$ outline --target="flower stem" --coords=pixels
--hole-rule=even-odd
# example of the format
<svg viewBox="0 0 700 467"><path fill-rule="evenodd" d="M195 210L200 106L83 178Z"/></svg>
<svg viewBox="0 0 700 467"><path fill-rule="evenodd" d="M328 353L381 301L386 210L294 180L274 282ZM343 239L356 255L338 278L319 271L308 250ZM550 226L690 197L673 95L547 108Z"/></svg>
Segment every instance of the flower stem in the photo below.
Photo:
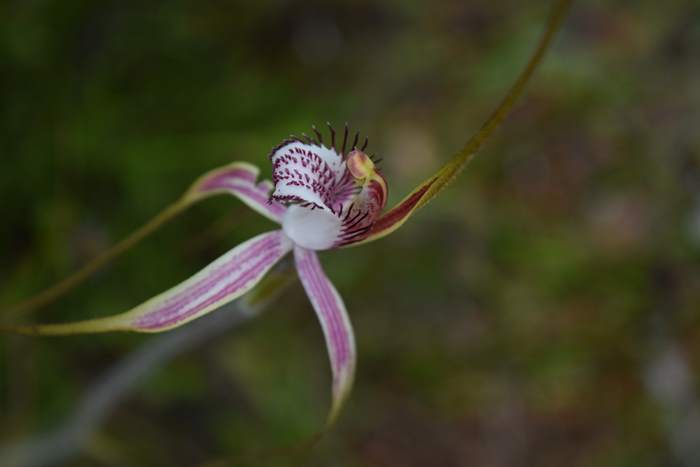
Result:
<svg viewBox="0 0 700 467"><path fill-rule="evenodd" d="M12 305L4 310L4 314L11 314L28 313L56 300L80 284L110 261L132 247L184 210L190 205L187 198L183 197L163 210L141 227L90 261L77 271L52 286L29 298Z"/></svg>
<svg viewBox="0 0 700 467"><path fill-rule="evenodd" d="M514 105L524 92L525 88L552 42L563 21L570 6L572 0L559 0L554 5L545 30L528 62L506 94L478 131L467 142L462 149L455 154L452 159L422 183L393 207L379 217L372 228L370 235L360 241L352 243L348 246L355 246L373 241L383 237L398 229L419 209L431 200L455 178L501 124L511 111Z"/></svg>

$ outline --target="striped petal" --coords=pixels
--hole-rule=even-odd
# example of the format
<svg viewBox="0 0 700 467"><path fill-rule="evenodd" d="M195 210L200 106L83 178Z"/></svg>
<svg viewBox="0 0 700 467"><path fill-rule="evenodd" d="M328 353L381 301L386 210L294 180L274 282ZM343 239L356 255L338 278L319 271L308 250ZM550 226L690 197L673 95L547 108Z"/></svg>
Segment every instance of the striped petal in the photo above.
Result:
<svg viewBox="0 0 700 467"><path fill-rule="evenodd" d="M297 203L317 209L326 210L332 213L340 203L338 199L353 193L354 183L347 170L344 159L342 154L319 143L306 143L296 139L287 139L271 151L270 158L273 168L273 180L275 187L272 198L278 201L288 203Z"/></svg>
<svg viewBox="0 0 700 467"><path fill-rule="evenodd" d="M7 314L32 311L54 301L83 282L108 263L138 243L168 221L194 204L211 196L223 193L228 193L238 198L257 212L276 222L281 224L286 207L268 198L273 187L270 181L255 182L260 170L253 165L241 162L235 162L228 165L208 172L195 181L187 191L177 201L166 208L141 227L90 261L77 271L52 286L25 300L15 304L4 310Z"/></svg>
<svg viewBox="0 0 700 467"><path fill-rule="evenodd" d="M241 162L235 162L226 166L209 172L198 179L186 193L185 198L192 201L221 193L229 193L237 197L252 209L280 224L285 211L285 206L269 198L274 185L269 181L256 182L260 170L252 164Z"/></svg>
<svg viewBox="0 0 700 467"><path fill-rule="evenodd" d="M204 315L220 307L242 295L254 287L281 258L291 250L293 243L279 230L259 235L230 250L194 276L175 287L126 312L113 316L72 323L18 326L4 326L5 330L29 334L52 335L117 331L159 332L175 328Z"/></svg>
<svg viewBox="0 0 700 467"><path fill-rule="evenodd" d="M324 272L320 264L317 254L313 251L296 246L294 251L297 270L302 284L320 321L328 350L333 377L333 384L332 389L333 399L328 421L329 425L335 420L352 387L356 357L353 330L347 314L345 306L337 291Z"/></svg>

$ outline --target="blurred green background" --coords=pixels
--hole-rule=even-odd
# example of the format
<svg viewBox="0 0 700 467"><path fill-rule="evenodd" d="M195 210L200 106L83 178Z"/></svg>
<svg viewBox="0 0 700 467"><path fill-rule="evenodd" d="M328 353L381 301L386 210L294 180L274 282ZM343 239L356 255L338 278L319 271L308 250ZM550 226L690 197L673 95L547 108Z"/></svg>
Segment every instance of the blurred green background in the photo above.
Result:
<svg viewBox="0 0 700 467"><path fill-rule="evenodd" d="M305 440L321 427L329 404L330 375L320 327L298 282L260 317L169 362L136 387L100 427L83 451L62 465L121 466L237 465L236 459L254 456L256 465L369 466L700 466L700 405L697 398L700 357L700 5L697 1L599 1L578 2L522 101L500 131L451 187L392 236L360 248L322 253L323 264L345 300L355 328L359 355L355 389L338 425L314 449L300 457L265 454ZM481 124L523 66L543 26L550 1L443 0L439 2L346 0L319 1L267 0L257 2L7 1L0 3L0 284L0 304L10 304L55 282L153 216L207 170L237 159L258 163L269 177L267 154L282 138L328 120L340 127L345 121L369 135L371 151L381 158L394 202L451 156ZM234 245L273 226L230 197L218 197L191 209L70 295L32 316L39 321L78 319L122 311L184 279ZM158 336L112 334L63 338L0 337L0 444L12 443L57 428L107 369Z"/></svg>

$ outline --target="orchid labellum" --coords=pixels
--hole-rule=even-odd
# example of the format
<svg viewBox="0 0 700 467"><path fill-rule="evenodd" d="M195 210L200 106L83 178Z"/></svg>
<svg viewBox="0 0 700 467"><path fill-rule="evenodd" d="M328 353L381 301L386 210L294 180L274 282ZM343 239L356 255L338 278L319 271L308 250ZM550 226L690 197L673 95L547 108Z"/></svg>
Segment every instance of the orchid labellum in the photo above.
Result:
<svg viewBox="0 0 700 467"><path fill-rule="evenodd" d="M279 229L261 234L235 247L186 281L126 312L112 316L65 324L3 326L2 329L20 333L50 335L115 331L160 332L175 328L217 309L254 288L275 264L288 254L293 253L298 275L321 324L329 354L333 378L333 400L329 421L334 420L351 388L355 366L355 344L353 332L344 303L320 265L316 251L346 247L378 239L396 230L419 208L423 206L453 179L505 117L539 62L562 18L568 2L563 0L553 14L546 31L528 64L503 101L481 129L454 158L391 209L384 211L388 195L387 182L373 159L366 152L367 140L361 141L358 133L351 134L346 126L342 132L337 132L330 126L326 138L314 127L314 136L293 137L276 146L271 153L272 181L258 181L258 169L251 164L239 162L214 170L199 178L181 198L151 223L70 278L27 304L26 310L44 304L75 285L109 259L132 245L170 217L196 202L219 193L230 193L259 213L280 225Z"/></svg>

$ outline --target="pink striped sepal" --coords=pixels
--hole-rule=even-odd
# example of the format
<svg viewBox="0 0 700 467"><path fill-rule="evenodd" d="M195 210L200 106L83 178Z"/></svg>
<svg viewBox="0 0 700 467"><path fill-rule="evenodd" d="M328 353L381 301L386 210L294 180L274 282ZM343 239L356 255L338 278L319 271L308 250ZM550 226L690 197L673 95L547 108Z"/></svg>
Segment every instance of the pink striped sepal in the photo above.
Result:
<svg viewBox="0 0 700 467"><path fill-rule="evenodd" d="M353 382L356 358L355 343L352 325L349 320L345 306L339 294L322 269L316 252L295 246L294 253L297 271L302 284L319 319L327 346L333 377L332 393L333 399L328 422L333 423L340 411L342 406L350 391Z"/></svg>

